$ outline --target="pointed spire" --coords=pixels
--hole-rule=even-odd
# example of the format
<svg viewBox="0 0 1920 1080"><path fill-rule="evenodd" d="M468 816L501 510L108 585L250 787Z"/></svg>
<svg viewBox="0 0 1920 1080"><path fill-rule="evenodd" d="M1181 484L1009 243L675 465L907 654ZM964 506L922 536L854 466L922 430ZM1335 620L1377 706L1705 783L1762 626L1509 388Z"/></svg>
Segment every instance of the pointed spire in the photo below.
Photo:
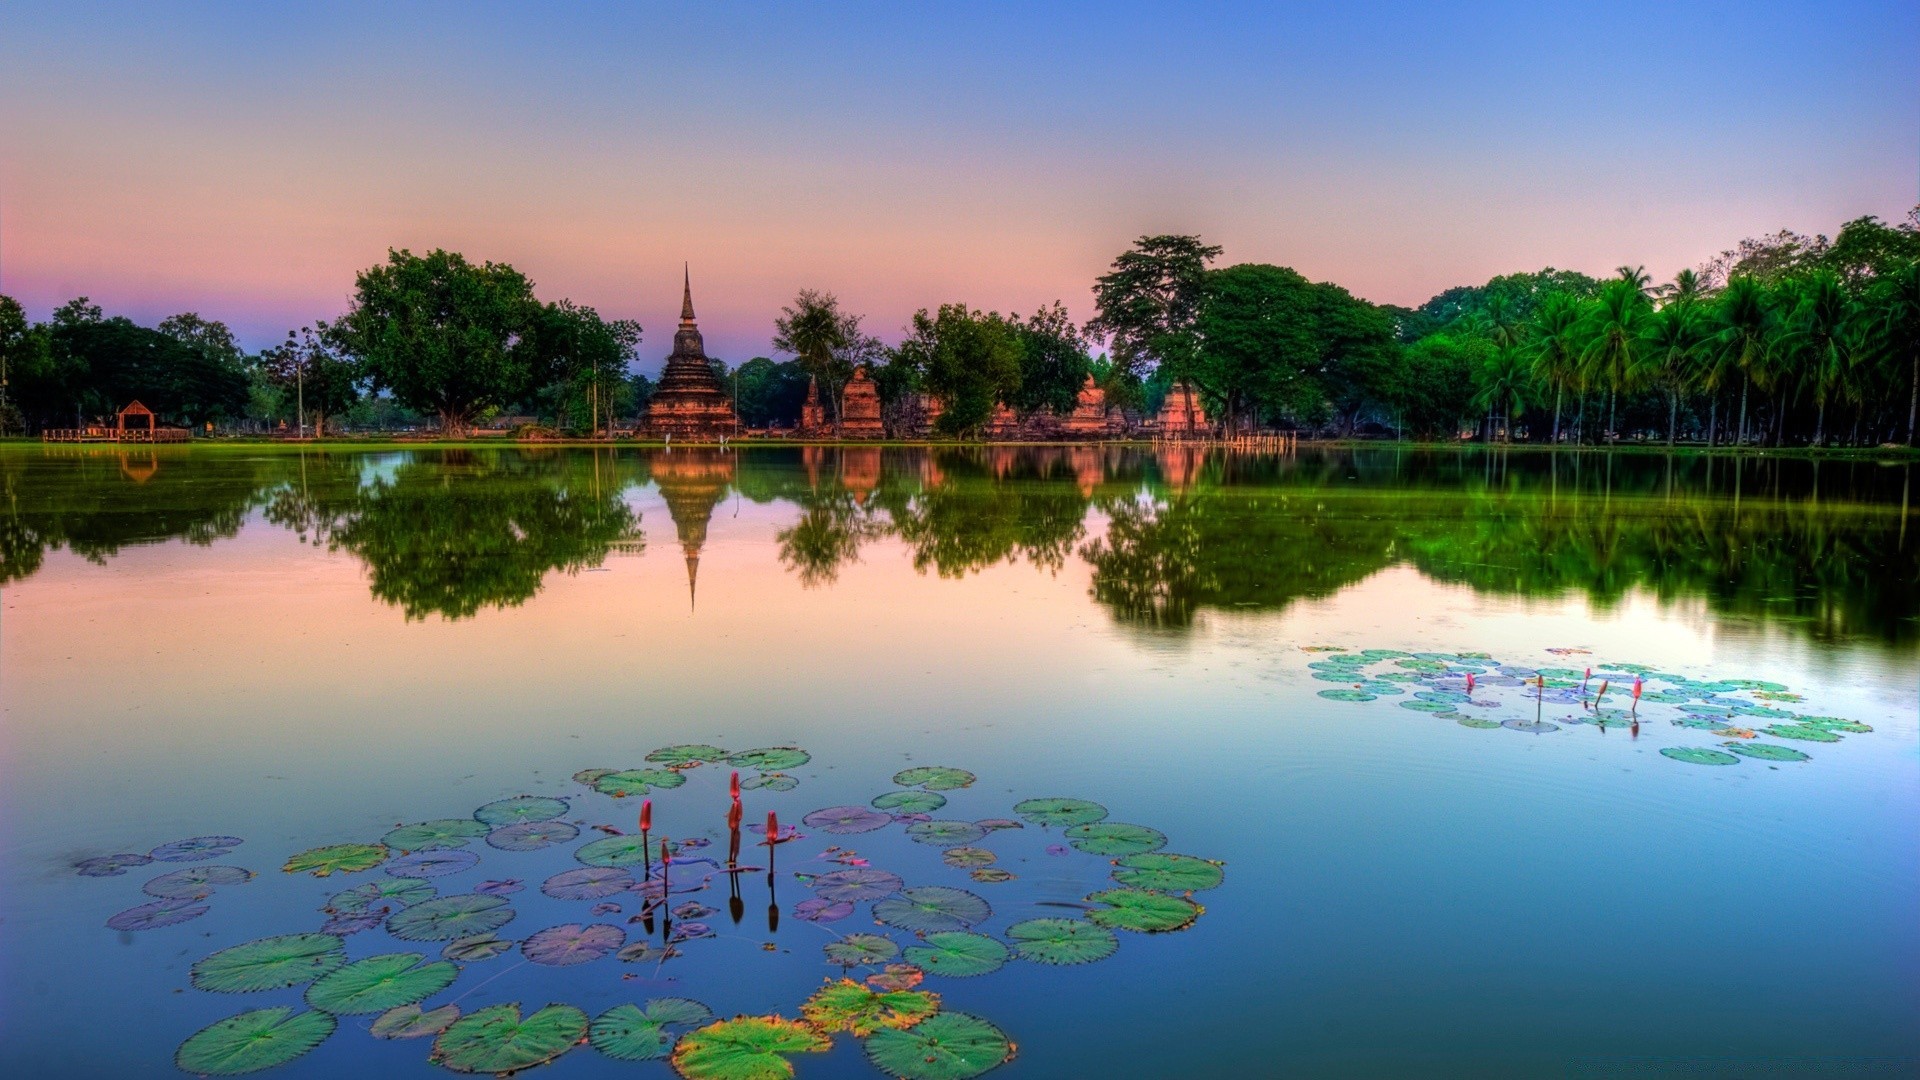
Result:
<svg viewBox="0 0 1920 1080"><path fill-rule="evenodd" d="M681 315L681 322L685 325L692 325L696 319L691 299L690 284L690 268L683 263L684 286L683 299L683 307Z"/></svg>
<svg viewBox="0 0 1920 1080"><path fill-rule="evenodd" d="M687 569L689 588L690 614L695 611L697 574L699 563L699 547L695 545L685 545L683 549Z"/></svg>

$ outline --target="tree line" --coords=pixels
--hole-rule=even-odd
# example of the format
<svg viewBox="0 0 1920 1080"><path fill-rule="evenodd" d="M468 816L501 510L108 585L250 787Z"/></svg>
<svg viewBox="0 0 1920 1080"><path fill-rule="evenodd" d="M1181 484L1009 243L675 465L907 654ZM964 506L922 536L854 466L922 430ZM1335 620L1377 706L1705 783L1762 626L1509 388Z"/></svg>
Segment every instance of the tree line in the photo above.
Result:
<svg viewBox="0 0 1920 1080"><path fill-rule="evenodd" d="M1920 207L1897 225L1862 216L1828 237L1784 232L1748 240L1658 285L1636 266L1604 279L1549 267L1446 290L1415 309L1376 304L1282 266L1216 264L1224 250L1195 236L1142 236L1093 282L1094 318L1078 326L1059 302L1022 316L952 302L916 311L890 347L830 293L805 288L774 318L770 352L733 368L715 359L747 427L794 425L811 383L836 424L846 383L860 366L871 370L890 425L904 434L938 401L937 434L976 436L1003 407L1019 417L1069 412L1089 375L1111 405L1137 420L1153 412L1176 382L1194 387L1214 421L1229 431L1284 428L1333 435L1578 443L1693 440L1712 445L1912 445L1920 413ZM430 421L449 434L501 415L529 416L571 433L599 433L632 419L647 403L653 384L635 370L642 327L566 301L543 302L518 270L445 252L400 252L359 274L348 313L290 331L285 342L249 356L223 324L187 312L147 329L78 298L38 325L0 296L0 359L8 382L0 428L31 430L104 414L137 397L166 417L193 425L287 418L320 431L343 416L358 427Z"/></svg>

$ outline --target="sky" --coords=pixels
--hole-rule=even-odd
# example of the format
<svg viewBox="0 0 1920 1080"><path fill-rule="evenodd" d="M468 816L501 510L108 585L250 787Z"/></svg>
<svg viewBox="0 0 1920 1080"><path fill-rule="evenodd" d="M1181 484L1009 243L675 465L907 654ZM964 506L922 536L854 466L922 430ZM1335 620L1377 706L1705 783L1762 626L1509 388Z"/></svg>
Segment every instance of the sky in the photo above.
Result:
<svg viewBox="0 0 1920 1080"><path fill-rule="evenodd" d="M686 262L709 353L735 362L768 352L773 317L800 287L828 289L890 341L915 309L950 302L1021 313L1061 299L1078 320L1092 316L1090 283L1137 235L1192 232L1226 248L1223 262L1277 262L1380 303L1415 304L1450 286L1552 265L1602 275L1634 263L1663 279L1748 237L1783 229L1828 233L1861 214L1899 221L1920 199L1920 1L1788 3L908 4L110 4L8 0L0 5L0 287L39 319L76 294L146 323L185 309L228 322L250 348L347 309L355 275L394 248L451 250L520 268L545 300L566 297L645 326L644 368L668 352Z"/></svg>

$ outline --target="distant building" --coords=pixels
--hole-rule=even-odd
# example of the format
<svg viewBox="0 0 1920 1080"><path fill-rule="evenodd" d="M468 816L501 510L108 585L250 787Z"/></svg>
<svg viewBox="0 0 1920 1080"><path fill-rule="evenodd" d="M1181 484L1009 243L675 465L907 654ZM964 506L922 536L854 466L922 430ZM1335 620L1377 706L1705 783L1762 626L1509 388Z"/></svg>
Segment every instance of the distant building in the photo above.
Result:
<svg viewBox="0 0 1920 1080"><path fill-rule="evenodd" d="M685 279L681 320L674 339L674 349L667 359L649 407L641 433L652 438L671 438L676 441L713 442L734 434L739 426L730 400L704 351L703 340L696 324L688 275Z"/></svg>

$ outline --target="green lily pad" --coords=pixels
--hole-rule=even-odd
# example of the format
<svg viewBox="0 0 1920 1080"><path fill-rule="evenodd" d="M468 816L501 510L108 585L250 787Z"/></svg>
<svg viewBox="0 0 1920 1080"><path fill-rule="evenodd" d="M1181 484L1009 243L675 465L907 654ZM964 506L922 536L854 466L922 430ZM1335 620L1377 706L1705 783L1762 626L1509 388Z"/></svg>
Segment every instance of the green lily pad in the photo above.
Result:
<svg viewBox="0 0 1920 1080"><path fill-rule="evenodd" d="M316 980L308 989L305 996L309 1005L328 1013L340 1015L382 1012L395 1007L417 1003L451 985L460 969L446 960L423 964L424 955L417 953L396 953L370 957L339 968Z"/></svg>
<svg viewBox="0 0 1920 1080"><path fill-rule="evenodd" d="M997 857L993 852L982 848L961 846L949 849L942 853L943 864L957 868L968 869L990 866L996 861Z"/></svg>
<svg viewBox="0 0 1920 1080"><path fill-rule="evenodd" d="M1859 733L1871 733L1874 729L1868 724L1837 717L1813 716L1801 716L1796 723L1802 726L1814 727L1834 732Z"/></svg>
<svg viewBox="0 0 1920 1080"><path fill-rule="evenodd" d="M1771 681L1748 679L1730 679L1721 681L1722 685L1735 689L1754 690L1772 692L1784 692L1789 689L1786 685Z"/></svg>
<svg viewBox="0 0 1920 1080"><path fill-rule="evenodd" d="M899 895L875 902L872 915L879 921L914 933L929 933L967 929L991 917L991 908L986 900L966 890L945 886L923 886L903 890Z"/></svg>
<svg viewBox="0 0 1920 1080"><path fill-rule="evenodd" d="M681 744L659 748L645 756L648 762L671 765L692 765L721 762L727 759L727 752L721 748L706 744Z"/></svg>
<svg viewBox="0 0 1920 1080"><path fill-rule="evenodd" d="M966 770L942 766L912 767L893 776L894 784L904 788L922 787L928 790L950 790L968 787L976 781L976 775Z"/></svg>
<svg viewBox="0 0 1920 1080"><path fill-rule="evenodd" d="M1720 750L1695 747L1666 747L1659 750L1662 755L1675 760L1691 764L1720 766L1738 764L1740 758Z"/></svg>
<svg viewBox="0 0 1920 1080"><path fill-rule="evenodd" d="M735 767L755 769L764 772L774 772L790 770L806 764L810 761L810 756L806 751L792 747L775 747L748 750L730 754L726 760Z"/></svg>
<svg viewBox="0 0 1920 1080"><path fill-rule="evenodd" d="M513 919L516 914L503 897L474 893L445 896L423 902L391 915L387 922L388 933L402 941L449 941L457 938L494 931Z"/></svg>
<svg viewBox="0 0 1920 1080"><path fill-rule="evenodd" d="M822 949L831 962L848 967L878 964L894 959L899 954L899 948L891 939L875 934L855 933L825 944Z"/></svg>
<svg viewBox="0 0 1920 1080"><path fill-rule="evenodd" d="M184 1072L201 1075L226 1076L246 1074L286 1064L314 1049L334 1032L337 1023L331 1015L313 1011L296 1013L287 1006L249 1011L215 1022L186 1039L175 1052L175 1064Z"/></svg>
<svg viewBox="0 0 1920 1080"><path fill-rule="evenodd" d="M579 770L571 778L576 782L591 787L602 777L610 774L616 770L608 769L591 768Z"/></svg>
<svg viewBox="0 0 1920 1080"><path fill-rule="evenodd" d="M1785 724L1775 724L1759 730L1774 737L1805 741L1831 743L1841 741L1839 736L1823 728L1805 725Z"/></svg>
<svg viewBox="0 0 1920 1080"><path fill-rule="evenodd" d="M883 794L871 800L871 805L876 809L903 814L918 814L934 812L945 806L948 801L944 795L922 790L902 790Z"/></svg>
<svg viewBox="0 0 1920 1080"><path fill-rule="evenodd" d="M423 878L389 878L371 881L334 895L328 902L327 909L338 914L359 914L383 906L396 910L432 898L436 893L435 887Z"/></svg>
<svg viewBox="0 0 1920 1080"><path fill-rule="evenodd" d="M410 852L448 849L464 847L471 839L485 835L489 830L488 826L471 818L441 819L403 826L390 831L383 839L383 843L390 849Z"/></svg>
<svg viewBox="0 0 1920 1080"><path fill-rule="evenodd" d="M1096 924L1109 928L1148 933L1177 931L1188 927L1204 912L1204 908L1188 899L1145 890L1127 888L1101 891L1087 897L1088 901L1109 906L1089 911L1087 917Z"/></svg>
<svg viewBox="0 0 1920 1080"><path fill-rule="evenodd" d="M586 1035L589 1025L585 1012L569 1005L551 1004L522 1019L519 1004L510 1003L486 1007L459 1019L436 1039L432 1060L451 1071L463 1073L507 1074L550 1062L570 1049Z"/></svg>
<svg viewBox="0 0 1920 1080"><path fill-rule="evenodd" d="M1112 931L1085 920L1057 918L1039 918L1017 923L1007 929L1007 936L1017 956L1024 960L1051 965L1077 965L1101 960L1113 954L1118 949L1118 941Z"/></svg>
<svg viewBox="0 0 1920 1080"><path fill-rule="evenodd" d="M648 1001L645 1009L629 1004L613 1007L594 1019L589 1029L589 1041L594 1048L609 1057L625 1061L653 1060L667 1055L672 1039L666 1029L669 1025L705 1023L712 1018L711 1010L702 1003L684 998L659 998Z"/></svg>
<svg viewBox="0 0 1920 1080"><path fill-rule="evenodd" d="M970 844L985 837L987 830L970 821L936 820L935 821L915 822L907 827L906 834L916 842L944 848Z"/></svg>
<svg viewBox="0 0 1920 1080"><path fill-rule="evenodd" d="M307 872L316 877L326 877L335 872L352 873L371 869L386 860L389 851L383 845L354 843L331 845L307 850L290 857L283 867L283 871L292 873Z"/></svg>
<svg viewBox="0 0 1920 1080"><path fill-rule="evenodd" d="M775 1016L757 1017L743 1016L711 1024L682 1036L673 1053L672 1066L686 1080L786 1080L794 1075L792 1064L782 1055L827 1051L831 1041L810 1024Z"/></svg>
<svg viewBox="0 0 1920 1080"><path fill-rule="evenodd" d="M1185 855L1165 853L1143 853L1120 858L1112 877L1121 884L1135 888L1167 892L1188 892L1208 890L1219 886L1223 882L1224 873L1220 863Z"/></svg>
<svg viewBox="0 0 1920 1080"><path fill-rule="evenodd" d="M947 931L926 934L922 945L908 946L903 953L903 959L931 974L965 978L988 974L1002 967L1011 954L1008 947L997 939L969 931Z"/></svg>
<svg viewBox="0 0 1920 1080"><path fill-rule="evenodd" d="M1339 683L1352 683L1364 678L1355 669L1347 667L1341 667L1334 669L1321 670L1312 673L1310 677L1315 680Z"/></svg>
<svg viewBox="0 0 1920 1080"><path fill-rule="evenodd" d="M1070 844L1081 851L1103 856L1122 856L1156 851L1165 846L1167 837L1158 831L1144 826L1111 822L1098 822L1071 827L1065 832Z"/></svg>
<svg viewBox="0 0 1920 1080"><path fill-rule="evenodd" d="M1331 689L1319 691L1317 696L1329 700L1341 702L1354 703L1373 701L1378 699L1378 695L1359 689L1346 688L1344 689Z"/></svg>
<svg viewBox="0 0 1920 1080"><path fill-rule="evenodd" d="M800 1006L805 1020L826 1033L845 1031L857 1037L865 1037L879 1030L909 1028L933 1015L939 1008L939 995L928 991L910 990L881 991L847 979L825 985Z"/></svg>
<svg viewBox="0 0 1920 1080"><path fill-rule="evenodd" d="M799 779L783 773L762 773L742 780L741 787L748 790L761 789L773 791L786 791L795 789L799 783Z"/></svg>
<svg viewBox="0 0 1920 1080"><path fill-rule="evenodd" d="M599 867L626 867L659 860L660 845L658 838L648 838L644 844L640 835L607 836L582 846L574 852L575 859L585 865Z"/></svg>
<svg viewBox="0 0 1920 1080"><path fill-rule="evenodd" d="M1793 748L1771 744L1736 741L1726 744L1726 748L1736 754L1761 760L1788 762L1802 762L1810 760L1810 755Z"/></svg>
<svg viewBox="0 0 1920 1080"><path fill-rule="evenodd" d="M656 788L665 789L677 788L686 782L686 778L677 771L662 768L626 770L603 775L593 782L594 789L604 794L620 797L644 796Z"/></svg>
<svg viewBox="0 0 1920 1080"><path fill-rule="evenodd" d="M1502 726L1501 721L1479 716L1459 715L1456 720L1459 725L1475 729L1494 729Z"/></svg>
<svg viewBox="0 0 1920 1080"><path fill-rule="evenodd" d="M1398 702L1399 706L1405 709L1434 713L1450 712L1454 711L1454 703L1415 699Z"/></svg>
<svg viewBox="0 0 1920 1080"><path fill-rule="evenodd" d="M1093 823L1106 819L1108 809L1100 804L1080 799L1051 797L1028 799L1017 803L1013 808L1014 814L1030 823L1046 827L1063 827Z"/></svg>
<svg viewBox="0 0 1920 1080"><path fill-rule="evenodd" d="M569 804L561 799L523 795L490 802L477 809L473 815L476 820L494 828L510 825L551 820L561 817L569 811Z"/></svg>
<svg viewBox="0 0 1920 1080"><path fill-rule="evenodd" d="M482 933L457 938L447 944L442 951L443 958L460 963L480 962L500 955L513 948L514 942L490 933Z"/></svg>
<svg viewBox="0 0 1920 1080"><path fill-rule="evenodd" d="M460 1017L460 1008L454 1004L448 1004L424 1013L416 1003L394 1007L373 1021L370 1032L377 1039L406 1039L438 1035Z"/></svg>
<svg viewBox="0 0 1920 1080"><path fill-rule="evenodd" d="M288 987L310 981L337 969L345 963L344 944L341 938L330 934L305 933L260 938L213 953L194 964L191 970L191 983L200 990L227 993L252 992Z"/></svg>
<svg viewBox="0 0 1920 1080"><path fill-rule="evenodd" d="M1370 661L1378 661L1382 660L1406 658L1413 655L1405 651L1389 649L1368 649L1356 654Z"/></svg>

